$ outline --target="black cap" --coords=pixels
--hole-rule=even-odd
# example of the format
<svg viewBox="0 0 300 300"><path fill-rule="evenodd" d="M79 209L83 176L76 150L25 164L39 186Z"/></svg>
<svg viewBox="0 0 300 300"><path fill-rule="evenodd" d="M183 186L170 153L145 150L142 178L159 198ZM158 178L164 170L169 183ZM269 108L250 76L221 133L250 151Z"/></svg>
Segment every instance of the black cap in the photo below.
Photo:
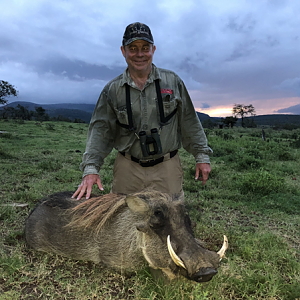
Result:
<svg viewBox="0 0 300 300"><path fill-rule="evenodd" d="M136 40L144 40L152 44L154 43L153 36L152 36L150 28L146 25L142 23L138 22L136 22L131 24L126 27L125 32L123 36L123 43L122 41L123 46L129 45L131 43Z"/></svg>

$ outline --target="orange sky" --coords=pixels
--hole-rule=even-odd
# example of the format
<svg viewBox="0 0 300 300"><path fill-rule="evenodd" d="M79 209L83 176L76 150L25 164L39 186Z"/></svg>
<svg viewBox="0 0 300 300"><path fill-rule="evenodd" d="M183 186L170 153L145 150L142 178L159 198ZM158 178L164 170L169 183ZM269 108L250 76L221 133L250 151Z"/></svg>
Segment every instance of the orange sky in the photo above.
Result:
<svg viewBox="0 0 300 300"><path fill-rule="evenodd" d="M241 103L247 105L252 104L256 111L256 115L275 114L278 110L295 105L300 103L300 97L291 97L289 98L283 98L251 101L251 103ZM214 106L209 108L196 108L196 111L207 114L211 117L224 117L232 115L232 110L234 103L231 106L225 105ZM240 102L235 102L238 103Z"/></svg>

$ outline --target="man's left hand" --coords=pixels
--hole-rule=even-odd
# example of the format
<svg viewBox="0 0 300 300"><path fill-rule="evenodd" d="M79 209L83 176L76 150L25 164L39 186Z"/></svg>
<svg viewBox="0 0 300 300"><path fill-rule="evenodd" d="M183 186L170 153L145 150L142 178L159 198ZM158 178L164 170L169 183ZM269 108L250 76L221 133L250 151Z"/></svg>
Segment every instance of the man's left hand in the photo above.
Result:
<svg viewBox="0 0 300 300"><path fill-rule="evenodd" d="M206 163L197 163L196 166L195 180L203 181L202 182L203 187L205 185L207 180L208 180L209 173L211 172L211 168L210 164Z"/></svg>

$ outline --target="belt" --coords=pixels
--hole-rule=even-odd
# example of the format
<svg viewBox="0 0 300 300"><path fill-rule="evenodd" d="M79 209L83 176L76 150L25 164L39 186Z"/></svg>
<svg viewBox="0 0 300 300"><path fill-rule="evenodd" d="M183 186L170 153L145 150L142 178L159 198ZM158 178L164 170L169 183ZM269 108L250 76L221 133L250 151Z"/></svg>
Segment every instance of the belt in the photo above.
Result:
<svg viewBox="0 0 300 300"><path fill-rule="evenodd" d="M132 161L138 163L143 167L151 167L156 165L173 157L177 154L178 150L173 150L175 151L172 151L163 156L156 159L145 160L141 160L128 154L129 153L122 152L118 152L122 155L127 158L130 158L131 160Z"/></svg>

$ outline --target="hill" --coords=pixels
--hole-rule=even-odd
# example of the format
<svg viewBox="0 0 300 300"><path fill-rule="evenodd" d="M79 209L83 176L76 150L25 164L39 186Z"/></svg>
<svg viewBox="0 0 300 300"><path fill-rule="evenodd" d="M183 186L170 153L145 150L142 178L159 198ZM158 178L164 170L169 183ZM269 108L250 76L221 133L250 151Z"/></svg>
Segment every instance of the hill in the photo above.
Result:
<svg viewBox="0 0 300 300"><path fill-rule="evenodd" d="M287 124L292 124L300 126L300 115L277 114L276 114L272 115L262 115L246 118L247 119L253 118L254 122L259 126L265 126L269 125L273 126Z"/></svg>
<svg viewBox="0 0 300 300"><path fill-rule="evenodd" d="M60 116L71 119L73 121L76 119L81 119L86 123L90 123L91 116L95 107L95 104L84 104L70 103L48 104L39 104L30 102L18 101L14 101L5 106L15 108L20 105L26 108L30 111L35 111L35 107L43 107L46 111L47 114L51 117L56 117ZM4 108L0 108L0 110L2 109Z"/></svg>
<svg viewBox="0 0 300 300"><path fill-rule="evenodd" d="M42 106L46 111L50 111L63 109L78 110L92 113L95 107L95 104L86 104L80 103L82 104L72 103L68 103L48 104L40 104L29 102L19 101L15 101L8 104L7 103L7 107L12 107L16 108L19 104L26 108L30 111L34 111L36 107L38 107Z"/></svg>
<svg viewBox="0 0 300 300"><path fill-rule="evenodd" d="M215 119L213 118L212 118L207 114L202 113L198 112L196 112L198 116L198 118L202 121L210 119Z"/></svg>
<svg viewBox="0 0 300 300"><path fill-rule="evenodd" d="M96 104L72 103L46 104L38 104L30 102L18 101L14 101L5 106L10 107L16 108L19 104L25 107L30 111L35 111L35 108L41 106L45 109L47 114L51 117L56 117L60 116L71 119L73 121L76 119L82 119L85 123L89 123L92 114ZM300 115L275 114L273 115L262 115L251 117L245 118L245 120L253 120L256 125L261 126L274 126L286 124L292 124L300 127ZM198 116L202 122L209 120L213 122L213 123L217 123L221 121L221 118L215 117L211 117L207 114L197 112ZM237 124L238 126L242 123L240 119ZM4 108L0 106L0 111Z"/></svg>
<svg viewBox="0 0 300 300"><path fill-rule="evenodd" d="M15 101L8 104L5 106L15 108L20 105L26 108L30 111L35 111L35 108L41 106L45 109L47 114L51 117L56 117L60 116L71 119L71 120L80 119L88 123L89 123L96 104L84 104L70 103L48 104L38 104L30 102L19 101ZM198 116L202 121L205 120L210 119L210 116L206 114L197 112Z"/></svg>

